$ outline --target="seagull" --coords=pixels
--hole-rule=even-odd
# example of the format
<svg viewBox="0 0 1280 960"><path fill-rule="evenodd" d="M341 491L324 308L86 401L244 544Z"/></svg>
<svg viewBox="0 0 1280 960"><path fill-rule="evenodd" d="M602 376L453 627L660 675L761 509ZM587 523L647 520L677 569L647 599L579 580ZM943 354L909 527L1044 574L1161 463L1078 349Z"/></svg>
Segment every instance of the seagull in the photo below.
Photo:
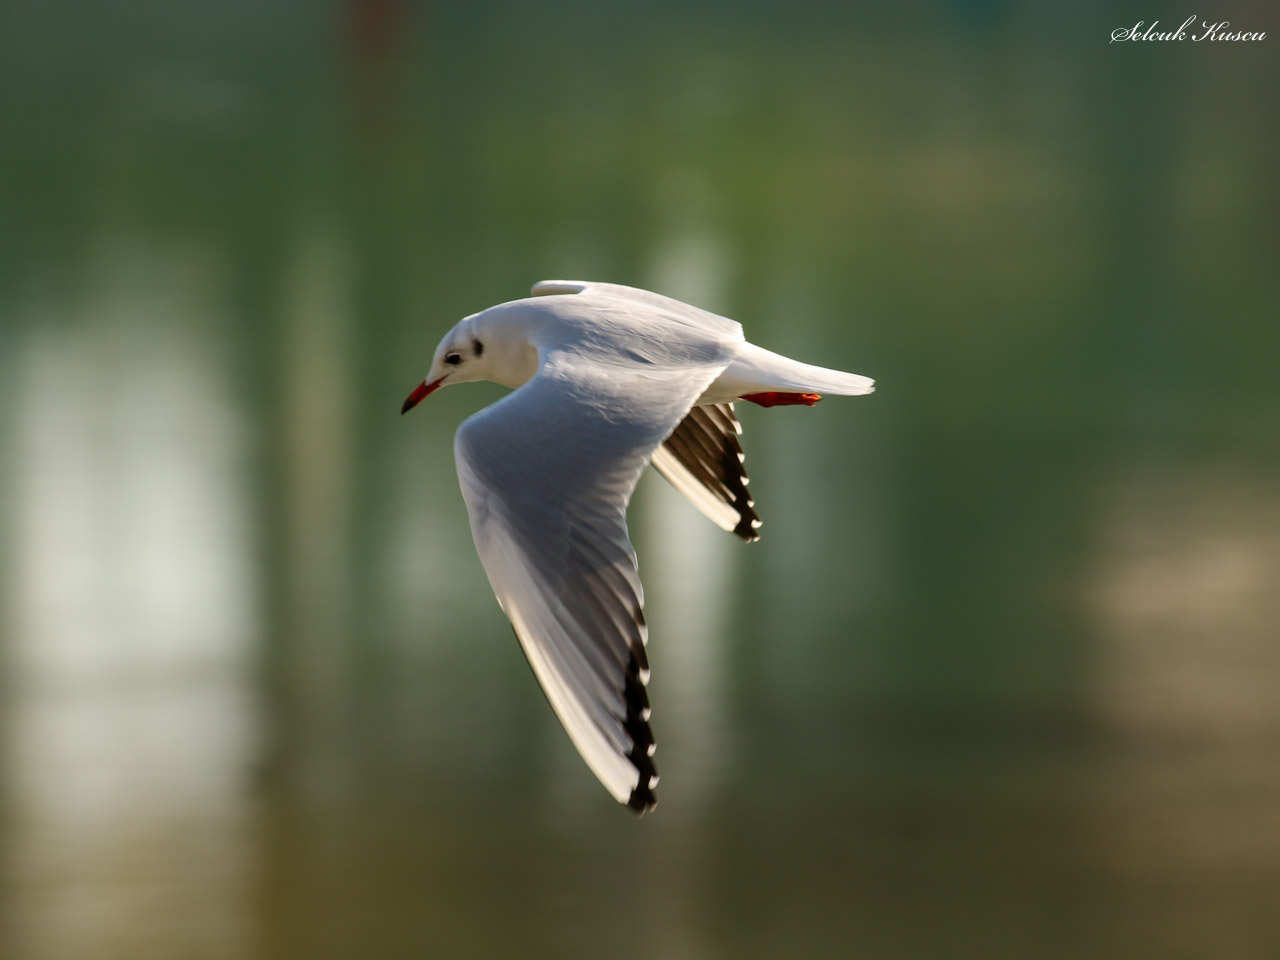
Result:
<svg viewBox="0 0 1280 960"><path fill-rule="evenodd" d="M403 403L402 415L443 386L487 379L514 391L465 420L456 433L454 448L458 475L479 559L546 698L588 767L613 797L640 815L656 806L655 740L649 722L647 632L637 562L626 524L627 505L645 465L651 465L713 522L748 542L758 540L761 522L749 492L734 403L742 399L765 407L815 404L824 393L851 396L872 393L873 379L798 362L747 342L737 322L657 293L622 285L587 281L542 281L532 287L532 296L496 305L458 321L437 346L429 374Z"/></svg>

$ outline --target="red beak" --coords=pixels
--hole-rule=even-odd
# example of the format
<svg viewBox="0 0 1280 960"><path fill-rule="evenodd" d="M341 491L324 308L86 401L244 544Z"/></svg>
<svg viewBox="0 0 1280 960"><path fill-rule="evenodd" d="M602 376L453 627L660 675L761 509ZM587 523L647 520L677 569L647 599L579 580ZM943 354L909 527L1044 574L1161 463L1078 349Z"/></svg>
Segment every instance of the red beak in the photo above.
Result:
<svg viewBox="0 0 1280 960"><path fill-rule="evenodd" d="M418 404L427 396L440 387L445 378L442 377L432 382L425 381L412 391L404 403L401 411L402 415L406 413Z"/></svg>

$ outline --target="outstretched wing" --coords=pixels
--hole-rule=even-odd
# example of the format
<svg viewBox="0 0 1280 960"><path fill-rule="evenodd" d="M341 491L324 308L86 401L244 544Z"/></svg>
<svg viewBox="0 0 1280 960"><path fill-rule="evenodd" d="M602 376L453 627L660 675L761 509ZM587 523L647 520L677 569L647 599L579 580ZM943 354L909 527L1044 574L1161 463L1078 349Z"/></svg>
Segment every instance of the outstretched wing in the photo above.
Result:
<svg viewBox="0 0 1280 960"><path fill-rule="evenodd" d="M722 366L650 368L635 372L597 366L582 357L544 357L539 373L521 388L467 420L458 431L455 448L458 472L479 556L495 593L551 705L586 763L617 800L642 813L655 805L654 739L649 725L647 631L642 612L643 594L625 521L626 508L638 477L656 448L669 435Z"/></svg>
<svg viewBox="0 0 1280 960"><path fill-rule="evenodd" d="M734 533L748 543L759 539L760 519L749 491L743 451L739 439L741 428L731 403L693 407L651 458L653 466L705 515L723 529Z"/></svg>
<svg viewBox="0 0 1280 960"><path fill-rule="evenodd" d="M591 281L546 280L535 283L531 290L532 296L569 295L583 294L616 297L670 313L700 327L709 334L727 340L744 340L742 328L738 322L684 302L646 290L625 285Z"/></svg>

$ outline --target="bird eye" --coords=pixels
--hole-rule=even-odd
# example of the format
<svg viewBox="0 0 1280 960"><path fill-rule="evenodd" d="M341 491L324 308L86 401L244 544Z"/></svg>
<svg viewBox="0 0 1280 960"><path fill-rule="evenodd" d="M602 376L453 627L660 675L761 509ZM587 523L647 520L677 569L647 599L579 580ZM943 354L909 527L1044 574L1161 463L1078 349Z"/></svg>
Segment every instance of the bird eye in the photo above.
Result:
<svg viewBox="0 0 1280 960"><path fill-rule="evenodd" d="M443 359L447 364L456 365L461 362L461 358L460 354L454 353L450 353Z"/></svg>
<svg viewBox="0 0 1280 960"><path fill-rule="evenodd" d="M477 339L473 339L472 344L473 348L473 352L476 357L480 357L483 353L484 349L482 342Z"/></svg>

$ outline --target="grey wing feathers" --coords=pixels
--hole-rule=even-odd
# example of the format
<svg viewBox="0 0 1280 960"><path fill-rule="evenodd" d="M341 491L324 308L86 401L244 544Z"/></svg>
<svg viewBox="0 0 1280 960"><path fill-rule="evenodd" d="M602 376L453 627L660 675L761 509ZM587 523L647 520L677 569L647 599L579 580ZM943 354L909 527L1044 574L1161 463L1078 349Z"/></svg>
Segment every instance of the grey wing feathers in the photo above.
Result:
<svg viewBox="0 0 1280 960"><path fill-rule="evenodd" d="M596 496L579 489L576 496L548 502L544 487L523 488L518 474L537 471L526 459L515 473L485 454L497 446L485 432L483 419L474 418L459 431L456 448L459 475L480 557L495 591L545 695L585 761L615 798L641 813L652 808L657 775L652 758L655 742L648 722L646 628L635 558L625 527L625 497L643 465L643 458L620 464L611 476L600 477Z"/></svg>
<svg viewBox="0 0 1280 960"><path fill-rule="evenodd" d="M732 532L747 542L759 540L760 519L749 491L742 447L738 438L741 428L730 403L694 407L655 453L652 462L654 467L701 511L721 528Z"/></svg>
<svg viewBox="0 0 1280 960"><path fill-rule="evenodd" d="M534 378L513 393L468 419L455 436L455 460L477 550L495 593L550 704L586 763L615 798L640 813L652 808L657 777L647 695L647 630L642 612L643 594L625 520L627 505L639 476L655 451L722 367L708 365L626 376L611 368L595 369L586 358L563 364L551 357Z"/></svg>
<svg viewBox="0 0 1280 960"><path fill-rule="evenodd" d="M546 280L535 284L531 291L533 296L592 294L618 297L681 317L707 333L724 340L743 341L742 327L738 322L678 300L649 291L624 285L589 281Z"/></svg>

